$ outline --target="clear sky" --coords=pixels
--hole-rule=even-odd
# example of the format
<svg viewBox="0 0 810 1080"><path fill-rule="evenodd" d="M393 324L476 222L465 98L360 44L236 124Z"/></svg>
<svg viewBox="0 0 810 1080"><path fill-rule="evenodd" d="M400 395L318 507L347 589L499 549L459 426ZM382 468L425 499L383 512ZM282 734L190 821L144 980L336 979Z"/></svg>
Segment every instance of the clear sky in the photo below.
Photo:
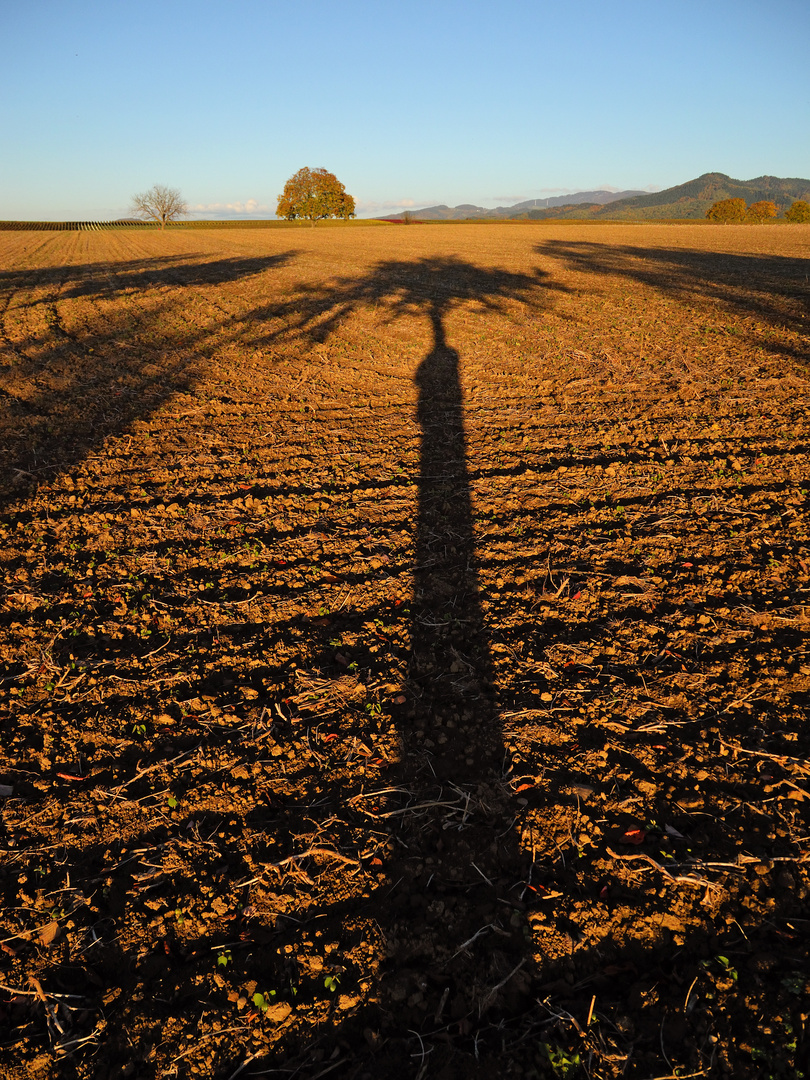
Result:
<svg viewBox="0 0 810 1080"><path fill-rule="evenodd" d="M762 174L810 177L810 0L499 0L416 0L402 5L379 0L226 0L4 0L0 5L0 219L106 219L126 215L131 195L158 182L178 188L199 216L271 216L286 179L302 165L327 167L357 200L359 217L438 203L492 206L599 187L660 189L714 170L745 180Z"/></svg>

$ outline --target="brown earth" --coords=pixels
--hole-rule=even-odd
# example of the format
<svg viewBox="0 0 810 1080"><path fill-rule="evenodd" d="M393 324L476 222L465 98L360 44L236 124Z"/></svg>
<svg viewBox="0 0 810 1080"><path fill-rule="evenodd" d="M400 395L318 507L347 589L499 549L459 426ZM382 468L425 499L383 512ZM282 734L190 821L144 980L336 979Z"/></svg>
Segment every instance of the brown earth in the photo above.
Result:
<svg viewBox="0 0 810 1080"><path fill-rule="evenodd" d="M89 233L0 233L2 645L0 1073L4 1078L317 1077L800 1077L808 1070L810 786L808 754L810 226L541 225Z"/></svg>

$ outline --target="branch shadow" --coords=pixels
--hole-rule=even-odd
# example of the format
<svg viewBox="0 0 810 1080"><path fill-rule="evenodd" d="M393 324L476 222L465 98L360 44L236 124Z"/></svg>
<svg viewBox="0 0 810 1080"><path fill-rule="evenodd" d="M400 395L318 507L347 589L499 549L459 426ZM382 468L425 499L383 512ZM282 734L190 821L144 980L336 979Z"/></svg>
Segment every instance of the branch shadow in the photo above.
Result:
<svg viewBox="0 0 810 1080"><path fill-rule="evenodd" d="M207 262L194 255L137 260L122 264L93 263L0 273L0 303L7 314L12 295L19 290L35 290L35 298L16 307L33 320L12 342L6 325L0 325L0 444L4 474L0 486L0 503L17 497L47 477L77 463L102 444L107 437L125 431L135 421L147 418L175 395L189 391L203 374L208 327L198 325L187 305L187 289L238 281L284 265L296 256L294 251L257 258L230 258ZM59 308L65 300L102 301L131 296L131 304L116 304L103 311L93 309L77 331L66 331ZM139 299L148 292L148 303Z"/></svg>
<svg viewBox="0 0 810 1080"><path fill-rule="evenodd" d="M383 261L363 278L339 280L325 288L305 287L281 304L262 310L259 319L281 319L282 329L272 331L270 338L289 334L322 344L356 309L373 308L387 322L416 315L429 323L432 345L416 370L419 463L408 674L399 702L400 761L390 769L388 795L382 799L395 841L396 853L388 867L389 892L371 902L388 951L380 983L382 1029L391 1039L375 1068L395 1068L408 1052L400 1041L407 1030L456 1021L464 1028L467 1017L505 1008L518 1010L529 989L530 934L517 904L527 869L514 825L517 811L505 780L503 736L479 581L461 377L462 358L447 340L447 316L462 304L483 311L501 311L516 302L537 313L547 308L551 292L561 288L540 272L529 274L482 268L457 258L436 257L410 261Z"/></svg>
<svg viewBox="0 0 810 1080"><path fill-rule="evenodd" d="M105 262L88 263L75 266L56 266L33 271L29 269L0 272L0 291L30 287L33 272L38 286L57 288L60 299L109 297L128 292L137 292L168 286L184 287L198 285L216 285L239 280L286 264L297 253L291 252L248 258L233 257L203 262L201 254L191 252L111 263ZM49 302L47 297L33 302L39 304Z"/></svg>
<svg viewBox="0 0 810 1080"><path fill-rule="evenodd" d="M537 253L563 261L570 268L588 274L621 276L648 286L687 302L709 301L720 304L729 311L759 319L771 326L797 334L800 343L796 347L769 340L768 347L806 364L810 355L808 336L808 317L810 313L810 288L808 284L806 260L788 256L764 254L738 254L690 249L660 248L566 240L548 240L536 247Z"/></svg>

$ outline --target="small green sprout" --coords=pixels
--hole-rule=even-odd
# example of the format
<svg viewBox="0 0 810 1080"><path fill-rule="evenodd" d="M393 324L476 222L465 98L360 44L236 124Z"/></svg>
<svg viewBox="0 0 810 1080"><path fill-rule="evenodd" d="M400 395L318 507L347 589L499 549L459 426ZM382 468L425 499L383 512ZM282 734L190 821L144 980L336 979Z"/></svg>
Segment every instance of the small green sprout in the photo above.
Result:
<svg viewBox="0 0 810 1080"><path fill-rule="evenodd" d="M731 964L730 960L726 957L718 954L714 959L725 971L731 978L734 982L738 980L738 972ZM710 960L701 961L703 967L707 969L711 967L712 961Z"/></svg>
<svg viewBox="0 0 810 1080"><path fill-rule="evenodd" d="M276 990L272 990L263 994L259 992L254 993L252 997L253 1005L263 1013L266 1013L270 1006L270 1002L266 999L276 997Z"/></svg>
<svg viewBox="0 0 810 1080"><path fill-rule="evenodd" d="M579 1069L581 1062L580 1054L568 1051L554 1045L543 1043L542 1046L547 1056L549 1063L556 1074L564 1078L570 1076Z"/></svg>
<svg viewBox="0 0 810 1080"><path fill-rule="evenodd" d="M324 986L330 993L334 993L337 989L340 982L339 976L333 975L327 975L324 980Z"/></svg>
<svg viewBox="0 0 810 1080"><path fill-rule="evenodd" d="M806 983L806 979L801 974L791 974L781 980L781 985L788 993L799 996L803 993Z"/></svg>
<svg viewBox="0 0 810 1080"><path fill-rule="evenodd" d="M728 958L719 954L716 958L717 962L724 968L727 973L734 981L738 981L738 972L731 964Z"/></svg>
<svg viewBox="0 0 810 1080"><path fill-rule="evenodd" d="M217 955L217 966L225 968L232 962L232 955L230 949L224 949Z"/></svg>

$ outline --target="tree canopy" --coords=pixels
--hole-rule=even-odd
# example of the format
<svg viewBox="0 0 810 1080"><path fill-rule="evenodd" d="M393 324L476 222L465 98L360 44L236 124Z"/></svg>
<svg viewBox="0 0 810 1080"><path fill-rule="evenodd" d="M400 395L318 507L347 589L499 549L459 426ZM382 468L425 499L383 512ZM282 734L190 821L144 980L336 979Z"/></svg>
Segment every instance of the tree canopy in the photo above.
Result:
<svg viewBox="0 0 810 1080"><path fill-rule="evenodd" d="M146 192L132 196L131 208L133 212L144 218L158 222L161 228L165 228L167 223L188 214L188 207L178 190L161 184L156 184Z"/></svg>
<svg viewBox="0 0 810 1080"><path fill-rule="evenodd" d="M300 169L286 182L283 193L278 197L277 215L288 220L305 219L311 221L313 225L319 220L332 217L347 219L355 217L355 203L353 197L346 192L344 186L334 175L323 168L313 168L305 167Z"/></svg>
<svg viewBox="0 0 810 1080"><path fill-rule="evenodd" d="M706 218L711 221L722 223L728 223L745 222L747 210L745 199L740 198L732 198L716 202L706 211Z"/></svg>
<svg viewBox="0 0 810 1080"><path fill-rule="evenodd" d="M752 203L748 208L747 213L748 220L756 222L761 222L777 216L777 206L773 201L763 200Z"/></svg>
<svg viewBox="0 0 810 1080"><path fill-rule="evenodd" d="M791 206L785 213L785 219L790 222L797 223L810 223L810 202L803 200L795 200Z"/></svg>

